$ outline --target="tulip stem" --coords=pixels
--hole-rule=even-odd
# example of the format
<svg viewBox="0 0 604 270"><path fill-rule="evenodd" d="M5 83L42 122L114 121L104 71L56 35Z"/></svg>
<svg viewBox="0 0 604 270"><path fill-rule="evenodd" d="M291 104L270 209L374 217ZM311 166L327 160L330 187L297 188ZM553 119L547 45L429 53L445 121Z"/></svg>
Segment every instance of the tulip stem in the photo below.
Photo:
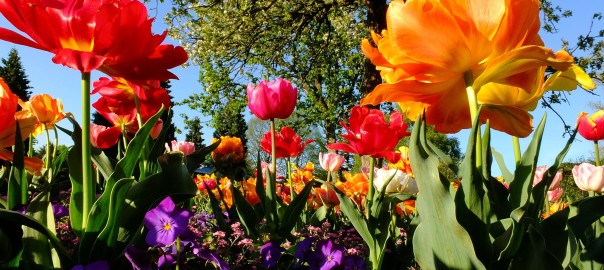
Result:
<svg viewBox="0 0 604 270"><path fill-rule="evenodd" d="M268 171L269 176L267 180L266 189L266 194L267 208L268 212L266 216L267 216L267 220L272 229L276 229L277 223L276 206L275 202L276 190L276 154L275 131L275 119L271 119L269 122L270 126L271 142L271 163L269 173Z"/></svg>
<svg viewBox="0 0 604 270"><path fill-rule="evenodd" d="M371 208L373 201L375 189L374 188L373 182L375 161L373 157L370 157L370 161L368 183L368 190L366 202L366 210L365 208L367 220L369 220L371 216Z"/></svg>
<svg viewBox="0 0 604 270"><path fill-rule="evenodd" d="M81 139L82 155L82 183L83 187L82 216L82 232L87 228L88 216L95 198L95 183L92 178L91 153L90 130L90 72L82 72L81 88L82 92L82 135Z"/></svg>
<svg viewBox="0 0 604 270"><path fill-rule="evenodd" d="M472 85L474 81L473 76L471 71L468 71L464 73L464 79L466 86L466 91L468 99L470 113L472 124L476 120L478 108L476 93Z"/></svg>
<svg viewBox="0 0 604 270"><path fill-rule="evenodd" d="M464 79L466 86L466 90L468 101L472 125L477 121L478 113L478 108L477 95L475 90L472 85L474 81L472 71L468 71L464 73ZM482 148L480 122L476 128L475 148L476 164L475 164L478 171L482 172Z"/></svg>
<svg viewBox="0 0 604 270"><path fill-rule="evenodd" d="M513 144L514 154L516 166L517 167L519 166L521 159L521 153L519 139L517 136L512 136L512 140Z"/></svg>
<svg viewBox="0 0 604 270"><path fill-rule="evenodd" d="M598 141L596 140L595 139L594 144L595 161L596 166L601 166L601 163L599 150Z"/></svg>
<svg viewBox="0 0 604 270"><path fill-rule="evenodd" d="M291 166L290 159L288 156L286 163L287 161L287 171L289 180L290 196L291 201L292 203L295 197L294 191L293 180L291 170Z"/></svg>

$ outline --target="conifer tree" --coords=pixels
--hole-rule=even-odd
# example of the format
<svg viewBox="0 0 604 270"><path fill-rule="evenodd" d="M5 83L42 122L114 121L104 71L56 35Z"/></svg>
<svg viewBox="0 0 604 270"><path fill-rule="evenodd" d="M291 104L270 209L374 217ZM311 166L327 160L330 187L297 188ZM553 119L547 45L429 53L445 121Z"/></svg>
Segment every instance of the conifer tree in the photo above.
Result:
<svg viewBox="0 0 604 270"><path fill-rule="evenodd" d="M30 82L21 63L21 58L20 58L16 49L12 48L9 53L8 58L2 58L2 64L0 67L0 75L8 86L11 91L15 94L22 100L27 101L30 97L32 93L30 90L32 88L29 84Z"/></svg>

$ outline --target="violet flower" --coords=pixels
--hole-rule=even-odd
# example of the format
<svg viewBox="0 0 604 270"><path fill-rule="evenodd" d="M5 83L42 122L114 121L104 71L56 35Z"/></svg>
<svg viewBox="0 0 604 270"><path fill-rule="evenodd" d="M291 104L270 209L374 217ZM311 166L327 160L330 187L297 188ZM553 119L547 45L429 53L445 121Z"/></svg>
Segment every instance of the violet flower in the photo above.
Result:
<svg viewBox="0 0 604 270"><path fill-rule="evenodd" d="M312 246L315 241L315 237L308 237L301 241L296 244L296 250L294 256L296 258L300 260L300 262L305 262L307 261L310 254L311 254L311 250Z"/></svg>
<svg viewBox="0 0 604 270"><path fill-rule="evenodd" d="M110 270L109 265L107 261L102 260L100 261L96 261L84 266L85 265L76 265L70 269L73 270Z"/></svg>
<svg viewBox="0 0 604 270"><path fill-rule="evenodd" d="M178 237L186 231L190 215L190 212L184 209L176 208L174 203L170 197L166 197L157 207L147 212L144 219L144 222L149 231L146 238L146 243L152 246L159 245L171 245L176 239Z"/></svg>
<svg viewBox="0 0 604 270"><path fill-rule="evenodd" d="M348 255L344 257L342 261L342 269L345 270L363 270L367 269L367 266L365 261L361 256L357 255Z"/></svg>
<svg viewBox="0 0 604 270"><path fill-rule="evenodd" d="M276 266L279 259L281 255L285 250L285 249L281 247L276 243L272 242L268 242L261 247L260 252L262 260L262 267L265 268L271 268Z"/></svg>
<svg viewBox="0 0 604 270"><path fill-rule="evenodd" d="M338 267L342 263L343 255L345 249L342 245L335 244L329 240L321 240L317 242L316 250L312 253L311 258L309 261L310 267L309 269L329 270Z"/></svg>

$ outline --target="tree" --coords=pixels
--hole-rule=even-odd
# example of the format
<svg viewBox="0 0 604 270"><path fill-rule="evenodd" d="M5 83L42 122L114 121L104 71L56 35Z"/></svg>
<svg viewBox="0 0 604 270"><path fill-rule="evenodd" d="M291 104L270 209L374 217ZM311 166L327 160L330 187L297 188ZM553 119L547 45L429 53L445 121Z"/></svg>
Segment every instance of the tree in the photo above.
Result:
<svg viewBox="0 0 604 270"><path fill-rule="evenodd" d="M30 90L32 88L29 84L30 82L27 78L25 71L21 63L21 60L16 49L12 48L10 51L7 59L1 58L2 66L0 66L0 75L13 93L17 95L20 99L24 101L28 101L32 93Z"/></svg>
<svg viewBox="0 0 604 270"><path fill-rule="evenodd" d="M194 143L196 151L204 147L202 127L201 123L201 119L198 117L196 117L191 120L185 118L184 123L185 123L185 127L188 131L185 138L185 141Z"/></svg>
<svg viewBox="0 0 604 270"><path fill-rule="evenodd" d="M205 92L193 95L183 102L192 108L216 116L230 103L246 104L245 85L250 82L256 83L259 77L271 78L282 77L290 80L300 89L300 97L296 113L303 122L294 123L295 128L302 124L321 126L326 139L335 140L339 127L339 120L346 118L351 108L358 103L363 93L370 91L379 83L379 74L374 67L366 67L367 61L359 50L360 41L368 35L368 24L373 29L386 23L373 23L373 19L385 22L384 16L386 1L367 1L367 7L361 1L347 0L324 1L280 0L260 0L211 1L206 4L187 0L177 0L172 3L174 7L166 21L171 27L172 33L191 53L191 61L201 67L200 79ZM373 6L380 6L381 10L373 10Z"/></svg>

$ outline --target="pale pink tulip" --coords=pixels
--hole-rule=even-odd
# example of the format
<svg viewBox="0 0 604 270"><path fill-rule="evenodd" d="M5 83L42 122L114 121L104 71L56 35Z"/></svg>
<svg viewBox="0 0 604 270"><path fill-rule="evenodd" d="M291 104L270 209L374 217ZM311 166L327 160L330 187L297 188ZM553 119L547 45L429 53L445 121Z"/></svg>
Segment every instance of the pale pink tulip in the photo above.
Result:
<svg viewBox="0 0 604 270"><path fill-rule="evenodd" d="M183 152L185 156L189 155L195 151L195 147L194 143L190 142L182 141L171 140L171 146L170 148L166 142L166 149L169 151L179 151Z"/></svg>
<svg viewBox="0 0 604 270"><path fill-rule="evenodd" d="M575 166L572 170L573 175L575 183L581 190L588 191L594 191L600 193L604 192L604 166L596 166L592 164L588 163L582 163Z"/></svg>
<svg viewBox="0 0 604 270"><path fill-rule="evenodd" d="M334 152L330 152L325 154L321 153L319 155L319 161L322 168L327 171L331 172L339 170L345 159L344 157Z"/></svg>

